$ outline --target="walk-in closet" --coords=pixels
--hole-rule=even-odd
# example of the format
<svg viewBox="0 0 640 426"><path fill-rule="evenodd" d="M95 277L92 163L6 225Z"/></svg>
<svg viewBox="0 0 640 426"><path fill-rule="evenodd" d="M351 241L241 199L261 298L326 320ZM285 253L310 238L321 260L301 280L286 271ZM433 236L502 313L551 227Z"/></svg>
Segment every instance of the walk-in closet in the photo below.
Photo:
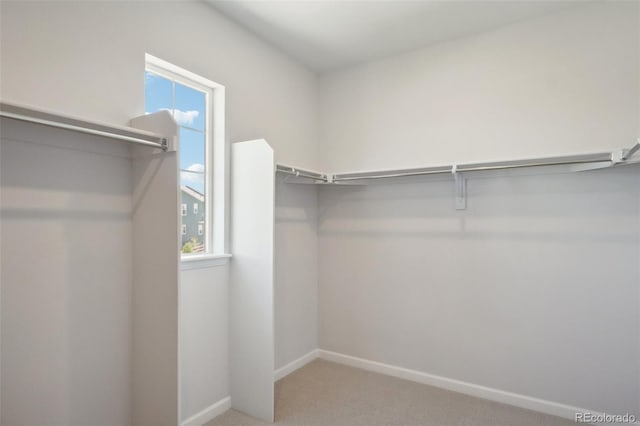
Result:
<svg viewBox="0 0 640 426"><path fill-rule="evenodd" d="M0 0L0 425L27 426L458 425L503 425L637 424L640 419L640 4L636 1L263 1L61 2Z"/></svg>

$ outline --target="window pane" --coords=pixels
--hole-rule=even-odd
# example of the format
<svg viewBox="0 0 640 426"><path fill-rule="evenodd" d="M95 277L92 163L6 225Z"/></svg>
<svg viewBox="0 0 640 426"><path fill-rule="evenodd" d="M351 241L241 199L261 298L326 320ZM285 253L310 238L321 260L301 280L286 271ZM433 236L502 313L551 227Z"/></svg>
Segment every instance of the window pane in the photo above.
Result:
<svg viewBox="0 0 640 426"><path fill-rule="evenodd" d="M204 195L191 187L188 182L181 182L181 202L186 205L199 206L193 209L186 209L186 213L181 217L182 233L182 252L186 254L193 253L191 254L203 253L206 251L205 242L206 244L205 205L205 199Z"/></svg>
<svg viewBox="0 0 640 426"><path fill-rule="evenodd" d="M205 101L206 103L205 93L177 83L175 83L175 109L174 116L179 125L194 128L205 131Z"/></svg>
<svg viewBox="0 0 640 426"><path fill-rule="evenodd" d="M181 176L181 180L188 183L191 187L204 194L205 189L204 184L204 176L206 163L205 158L206 153L205 148L205 135L202 133L183 128L180 128L180 167L182 171Z"/></svg>
<svg viewBox="0 0 640 426"><path fill-rule="evenodd" d="M173 101L172 88L173 82L156 74L146 71L145 74L145 113L151 113L166 109L170 111L173 109Z"/></svg>
<svg viewBox="0 0 640 426"><path fill-rule="evenodd" d="M204 133L182 128L180 128L180 141L181 171L180 175L181 185L181 203L193 208L187 209L186 215L182 216L182 223L187 230L182 236L182 252L186 254L194 254L206 252L206 228L205 219L206 215L205 202L205 137Z"/></svg>
<svg viewBox="0 0 640 426"><path fill-rule="evenodd" d="M204 246L209 243L208 233L211 227L207 220L206 202L207 180L207 145L212 140L206 136L208 111L210 99L207 90L194 89L171 78L167 78L148 70L145 74L145 112L152 113L161 110L169 110L179 126L180 136L180 172L181 204L180 208L181 220L181 234L182 252L186 254L206 253L209 248ZM190 80L185 75L177 79L185 78L185 82Z"/></svg>

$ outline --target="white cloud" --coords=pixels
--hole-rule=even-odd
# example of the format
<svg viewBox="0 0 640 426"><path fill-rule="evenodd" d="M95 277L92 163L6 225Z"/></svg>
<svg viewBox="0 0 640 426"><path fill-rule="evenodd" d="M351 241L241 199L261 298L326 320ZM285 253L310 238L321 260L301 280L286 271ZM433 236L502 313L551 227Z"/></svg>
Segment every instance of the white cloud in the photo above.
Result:
<svg viewBox="0 0 640 426"><path fill-rule="evenodd" d="M173 112L174 118L179 125L185 126L189 126L193 125L194 120L199 116L199 111L193 110L188 111L184 111L177 109ZM167 111L171 112L171 110L167 109L162 109Z"/></svg>
<svg viewBox="0 0 640 426"><path fill-rule="evenodd" d="M204 173L205 169L205 167L203 164L195 163L184 169L192 172L203 173Z"/></svg>
<svg viewBox="0 0 640 426"><path fill-rule="evenodd" d="M182 171L181 172L181 177L182 181L186 182L195 183L204 183L204 176L205 166L202 164L196 163L191 165ZM189 173L193 171L195 173Z"/></svg>

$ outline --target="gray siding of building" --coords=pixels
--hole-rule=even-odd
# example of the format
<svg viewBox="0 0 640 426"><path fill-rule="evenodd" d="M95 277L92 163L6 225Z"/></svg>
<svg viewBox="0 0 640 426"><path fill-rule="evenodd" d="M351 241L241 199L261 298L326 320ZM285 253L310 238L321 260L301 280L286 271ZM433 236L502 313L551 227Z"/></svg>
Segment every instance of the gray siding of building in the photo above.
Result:
<svg viewBox="0 0 640 426"><path fill-rule="evenodd" d="M197 192L191 188L185 190L184 187L181 191L181 224L186 226L186 232L181 235L182 247L191 240L194 239L198 242L197 245L204 244L206 231L205 224L205 205L203 196L199 199L192 195L190 191ZM183 214L184 205L186 208L186 214ZM199 233L199 224L201 228Z"/></svg>

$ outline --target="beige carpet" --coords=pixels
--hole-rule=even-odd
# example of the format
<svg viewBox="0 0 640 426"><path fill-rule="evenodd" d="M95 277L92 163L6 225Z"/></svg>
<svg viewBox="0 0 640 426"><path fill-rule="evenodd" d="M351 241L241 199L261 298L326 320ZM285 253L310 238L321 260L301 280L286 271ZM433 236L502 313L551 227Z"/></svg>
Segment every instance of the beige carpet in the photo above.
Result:
<svg viewBox="0 0 640 426"><path fill-rule="evenodd" d="M277 382L275 388L275 425L325 426L330 425L374 426L379 425L461 425L512 426L543 425L547 426L564 425L576 425L572 421L473 397L321 360L316 360ZM204 426L249 426L270 424L262 422L233 410L229 410Z"/></svg>

